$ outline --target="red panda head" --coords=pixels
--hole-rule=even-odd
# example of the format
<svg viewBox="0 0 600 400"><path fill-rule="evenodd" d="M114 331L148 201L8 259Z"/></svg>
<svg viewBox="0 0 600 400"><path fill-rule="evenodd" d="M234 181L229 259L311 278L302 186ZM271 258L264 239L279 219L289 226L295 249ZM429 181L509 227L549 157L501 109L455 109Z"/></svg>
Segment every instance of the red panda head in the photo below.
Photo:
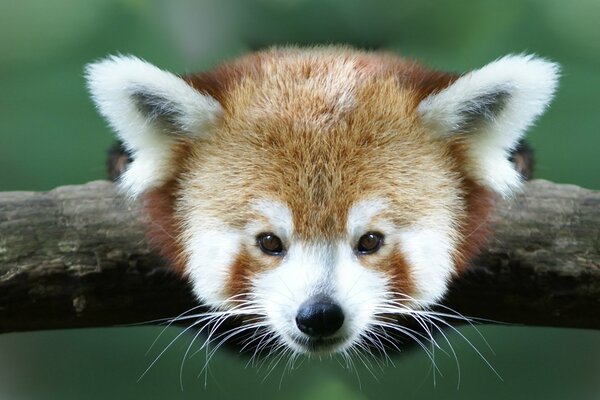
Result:
<svg viewBox="0 0 600 400"><path fill-rule="evenodd" d="M462 76L430 71L419 65L391 55L331 47L306 49L274 49L245 57L207 73L178 77L134 57L112 57L89 66L86 75L96 105L134 156L120 183L126 193L145 202L153 241L191 283L198 299L211 307L254 321L253 329L263 329L289 348L304 353L343 351L364 340L378 328L390 325L388 317L411 315L438 302L445 293L449 281L482 245L493 197L510 195L521 182L507 155L549 102L557 85L558 65L532 56L507 56Z"/></svg>

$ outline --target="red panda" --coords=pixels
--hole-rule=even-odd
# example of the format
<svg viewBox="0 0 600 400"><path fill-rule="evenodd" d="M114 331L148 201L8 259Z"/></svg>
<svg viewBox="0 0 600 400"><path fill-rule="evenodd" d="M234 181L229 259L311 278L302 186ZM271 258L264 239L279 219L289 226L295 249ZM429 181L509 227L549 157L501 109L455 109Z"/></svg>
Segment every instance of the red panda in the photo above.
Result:
<svg viewBox="0 0 600 400"><path fill-rule="evenodd" d="M389 54L341 47L287 48L252 53L204 73L176 76L133 56L114 56L87 66L86 77L93 100L132 157L118 181L125 194L142 202L148 215L150 240L191 285L198 300L213 309L246 322L246 329L267 332L273 342L296 353L317 354L344 352L376 335L379 329L394 329L395 317L415 315L442 300L452 277L463 271L482 246L489 231L486 222L497 198L509 197L523 181L509 159L527 129L549 104L558 83L558 65L532 55L509 55L463 75L432 71L417 63Z"/></svg>

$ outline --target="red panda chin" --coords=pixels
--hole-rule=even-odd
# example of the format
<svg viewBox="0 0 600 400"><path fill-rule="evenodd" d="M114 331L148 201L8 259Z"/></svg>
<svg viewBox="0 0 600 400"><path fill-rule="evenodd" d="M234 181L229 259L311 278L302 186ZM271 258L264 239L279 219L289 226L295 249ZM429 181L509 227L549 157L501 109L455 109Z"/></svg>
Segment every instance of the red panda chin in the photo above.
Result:
<svg viewBox="0 0 600 400"><path fill-rule="evenodd" d="M224 337L243 338L241 346L280 347L304 354L343 353L364 345L377 347L387 334L412 337L407 325L438 317L427 310L441 302L452 278L464 270L483 245L490 231L488 221L494 202L515 192L522 180L509 158L526 130L548 105L557 84L558 66L540 58L522 55L504 57L462 76L432 70L394 55L333 46L309 48L275 48L243 57L206 72L179 77L132 56L111 57L87 67L87 79L94 100L123 143L129 163L118 181L127 194L144 202L151 242L191 285L199 301L212 309L206 319L228 327Z"/></svg>

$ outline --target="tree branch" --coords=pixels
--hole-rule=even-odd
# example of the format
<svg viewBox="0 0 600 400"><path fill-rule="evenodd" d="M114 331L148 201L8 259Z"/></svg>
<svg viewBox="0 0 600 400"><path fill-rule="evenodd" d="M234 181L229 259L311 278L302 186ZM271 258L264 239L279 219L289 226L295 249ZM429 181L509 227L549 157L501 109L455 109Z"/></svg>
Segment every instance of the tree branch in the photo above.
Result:
<svg viewBox="0 0 600 400"><path fill-rule="evenodd" d="M178 315L195 304L187 286L148 248L139 208L118 196L112 183L99 181L79 186L60 187L49 192L0 192L0 332L129 324ZM522 194L500 206L494 216L495 234L486 252L476 260L472 269L454 282L445 304L466 315L512 323L600 329L600 193L569 185L559 185L544 181L530 182Z"/></svg>

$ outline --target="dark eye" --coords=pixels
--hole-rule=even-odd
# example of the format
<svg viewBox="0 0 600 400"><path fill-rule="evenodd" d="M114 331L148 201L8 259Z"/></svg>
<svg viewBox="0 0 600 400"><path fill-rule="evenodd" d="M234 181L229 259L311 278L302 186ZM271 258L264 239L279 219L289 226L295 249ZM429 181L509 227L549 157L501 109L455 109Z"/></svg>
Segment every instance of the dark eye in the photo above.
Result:
<svg viewBox="0 0 600 400"><path fill-rule="evenodd" d="M264 233L257 236L257 241L260 248L266 254L275 256L283 254L283 245L281 239L277 236L272 233Z"/></svg>
<svg viewBox="0 0 600 400"><path fill-rule="evenodd" d="M375 232L369 232L360 237L357 246L357 251L360 255L364 255L371 254L379 250L383 242L383 235L379 233Z"/></svg>

